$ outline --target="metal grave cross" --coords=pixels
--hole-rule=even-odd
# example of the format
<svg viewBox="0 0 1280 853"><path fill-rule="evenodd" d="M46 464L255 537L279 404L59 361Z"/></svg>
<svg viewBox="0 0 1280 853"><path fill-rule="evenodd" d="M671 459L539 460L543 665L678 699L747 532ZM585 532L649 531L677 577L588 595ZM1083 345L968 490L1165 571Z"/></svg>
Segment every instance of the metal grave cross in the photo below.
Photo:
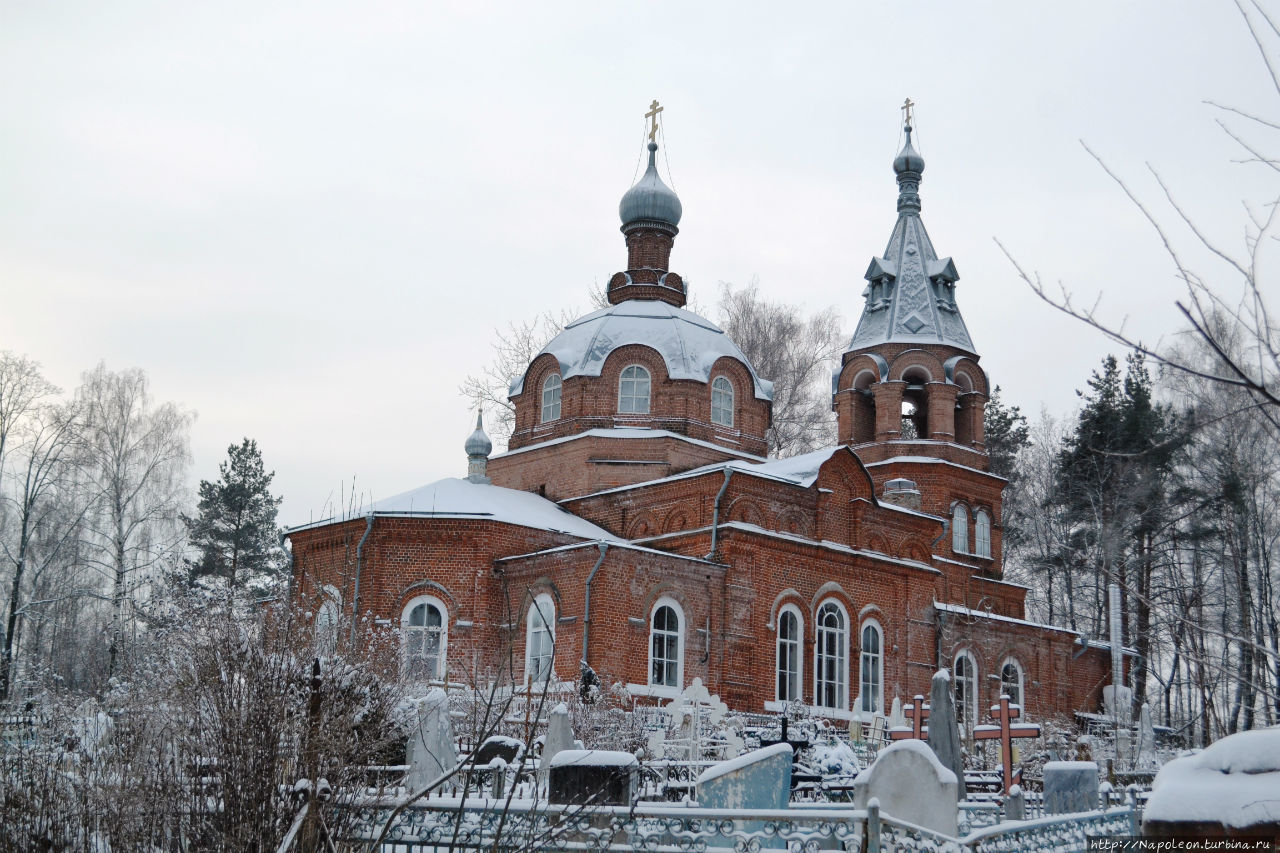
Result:
<svg viewBox="0 0 1280 853"><path fill-rule="evenodd" d="M889 736L893 740L913 739L922 740L927 736L927 728L925 724L928 718L930 710L930 705L924 703L924 696L918 693L914 698L914 702L903 706L903 713L913 722L910 730L900 728L890 730Z"/></svg>
<svg viewBox="0 0 1280 853"><path fill-rule="evenodd" d="M658 114L664 110L655 98L650 105L650 111L645 114L645 118L650 120L649 140L651 142L655 141L657 130L657 120Z"/></svg>
<svg viewBox="0 0 1280 853"><path fill-rule="evenodd" d="M976 740L989 739L999 739L1001 746L1001 756L1003 771L1004 792L1007 797L1014 781L1012 738L1040 737L1042 728L1037 724L1029 723L1014 725L1012 721L1021 715L1021 707L1011 703L1008 695L1001 695L999 704L991 707L990 712L999 725L975 726L973 736ZM1017 771L1020 779L1020 767Z"/></svg>

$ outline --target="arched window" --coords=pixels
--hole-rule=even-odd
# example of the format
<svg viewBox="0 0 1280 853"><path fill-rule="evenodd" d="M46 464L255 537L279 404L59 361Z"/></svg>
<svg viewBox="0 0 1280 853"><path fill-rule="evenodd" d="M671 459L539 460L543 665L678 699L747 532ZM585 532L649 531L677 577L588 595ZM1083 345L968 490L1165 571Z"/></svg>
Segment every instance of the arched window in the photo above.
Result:
<svg viewBox="0 0 1280 853"><path fill-rule="evenodd" d="M802 696L801 672L802 668L802 619L799 610L793 605L788 605L779 612L777 631L777 700L787 702L800 700Z"/></svg>
<svg viewBox="0 0 1280 853"><path fill-rule="evenodd" d="M843 609L835 601L826 601L818 609L815 622L815 704L821 707L844 709L847 705L847 620Z"/></svg>
<svg viewBox="0 0 1280 853"><path fill-rule="evenodd" d="M647 414L650 409L650 377L648 372L645 368L638 365L630 365L623 369L620 379L618 412L623 413L630 413Z"/></svg>
<svg viewBox="0 0 1280 853"><path fill-rule="evenodd" d="M1011 704L1023 706L1023 691L1024 679L1021 666L1014 658L1007 658L1002 666L1000 675L1001 685L1001 694L1009 697Z"/></svg>
<svg viewBox="0 0 1280 853"><path fill-rule="evenodd" d="M729 427L733 426L734 393L732 384L728 378L723 376L718 376L712 381L711 400L711 423Z"/></svg>
<svg viewBox="0 0 1280 853"><path fill-rule="evenodd" d="M668 597L657 601L651 616L649 684L653 685L678 688L682 686L682 612L677 603Z"/></svg>
<svg viewBox="0 0 1280 853"><path fill-rule="evenodd" d="M873 620L869 620L863 624L861 635L860 672L860 711L874 713L882 713L883 705L883 669L882 634L879 624Z"/></svg>
<svg viewBox="0 0 1280 853"><path fill-rule="evenodd" d="M986 511L980 509L975 512L974 552L977 556L991 558L991 526L990 517Z"/></svg>
<svg viewBox="0 0 1280 853"><path fill-rule="evenodd" d="M972 654L967 651L962 651L956 656L953 666L953 674L957 720L961 727L971 727L977 722L977 666Z"/></svg>
<svg viewBox="0 0 1280 853"><path fill-rule="evenodd" d="M554 602L550 595L544 593L536 596L530 607L526 621L526 682L531 686L544 685L553 678L555 607Z"/></svg>
<svg viewBox="0 0 1280 853"><path fill-rule="evenodd" d="M967 508L962 504L957 503L954 508L952 521L953 551L957 553L968 553L968 530L969 518Z"/></svg>
<svg viewBox="0 0 1280 853"><path fill-rule="evenodd" d="M401 625L405 640L405 671L411 679L428 681L442 679L445 673L445 662L447 647L447 609L440 600L431 596L423 596L411 600L405 608Z"/></svg>
<svg viewBox="0 0 1280 853"><path fill-rule="evenodd" d="M542 391L542 405L540 422L547 422L559 419L561 415L562 381L560 374L553 373L544 380Z"/></svg>
<svg viewBox="0 0 1280 853"><path fill-rule="evenodd" d="M324 655L333 655L336 651L339 632L339 624L341 613L341 595L335 587L326 584L323 588L323 597L315 617L313 638L317 651Z"/></svg>

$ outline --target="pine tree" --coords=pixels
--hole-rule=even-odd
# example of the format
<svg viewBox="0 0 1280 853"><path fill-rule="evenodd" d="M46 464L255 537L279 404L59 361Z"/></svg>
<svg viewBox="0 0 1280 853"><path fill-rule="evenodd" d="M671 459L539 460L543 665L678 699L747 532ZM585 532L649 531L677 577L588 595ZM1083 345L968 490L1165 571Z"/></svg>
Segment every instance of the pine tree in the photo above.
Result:
<svg viewBox="0 0 1280 853"><path fill-rule="evenodd" d="M228 447L228 459L220 465L218 481L202 480L199 486L198 516L186 519L191 543L200 552L195 560L188 561L191 582L203 577L225 578L231 589L251 585L257 587L270 584L279 575L280 567L276 516L281 499L272 495L269 489L275 472L265 472L261 454L254 440L245 438L239 446L233 444Z"/></svg>

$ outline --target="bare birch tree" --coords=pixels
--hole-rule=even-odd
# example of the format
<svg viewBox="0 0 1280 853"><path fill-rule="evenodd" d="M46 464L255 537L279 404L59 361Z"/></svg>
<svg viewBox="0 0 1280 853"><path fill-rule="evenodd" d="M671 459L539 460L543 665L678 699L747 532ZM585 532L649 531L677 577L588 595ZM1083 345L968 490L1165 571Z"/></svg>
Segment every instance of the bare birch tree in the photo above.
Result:
<svg viewBox="0 0 1280 853"><path fill-rule="evenodd" d="M772 422L767 434L769 454L776 457L792 456L835 443L835 419L831 409L831 374L845 343L840 331L840 318L833 307L806 317L798 306L766 300L760 296L758 279L754 278L748 286L736 290L729 283L722 283L719 313L725 333L741 348L758 375L774 383Z"/></svg>
<svg viewBox="0 0 1280 853"><path fill-rule="evenodd" d="M101 364L85 374L77 398L86 420L79 448L83 473L97 500L86 520L89 550L85 558L111 583L112 620L108 668L109 674L116 672L134 588L147 572L160 566L165 559L176 559L175 551L182 538L181 512L184 500L185 474L189 460L188 437L191 415L172 403L152 404L144 371L135 368L113 373Z"/></svg>

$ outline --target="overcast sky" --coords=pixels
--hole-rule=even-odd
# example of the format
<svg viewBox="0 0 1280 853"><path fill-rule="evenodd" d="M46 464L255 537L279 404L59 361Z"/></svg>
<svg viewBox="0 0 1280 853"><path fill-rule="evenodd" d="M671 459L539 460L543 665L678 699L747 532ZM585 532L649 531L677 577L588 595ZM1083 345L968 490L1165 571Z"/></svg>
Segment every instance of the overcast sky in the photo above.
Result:
<svg viewBox="0 0 1280 853"><path fill-rule="evenodd" d="M378 499L466 469L461 445L475 420L457 386L486 362L494 328L551 309L587 305L587 290L626 265L616 208L642 155L644 111L655 97L665 106L665 157L685 210L672 261L713 319L718 282L760 281L762 294L817 309L835 304L853 331L869 258L883 251L895 218L896 189L890 164L900 142L900 102L913 98L924 157L923 215L939 254L952 256L961 275L957 299L989 375L1027 412L1069 413L1090 372L1112 345L1034 298L993 243L997 236L1025 266L1067 286L1151 342L1177 327L1178 282L1154 232L1081 145L1081 138L1173 222L1144 163L1152 164L1207 230L1234 249L1242 243L1245 199L1257 201L1260 167L1241 165L1207 98L1275 116L1266 68L1231 2L917 3L333 3L3 2L0 14L0 346L39 359L50 379L70 390L96 362L147 370L155 396L194 409L192 481L213 477L229 443L255 437L284 497L283 524L317 518L344 483Z"/></svg>

